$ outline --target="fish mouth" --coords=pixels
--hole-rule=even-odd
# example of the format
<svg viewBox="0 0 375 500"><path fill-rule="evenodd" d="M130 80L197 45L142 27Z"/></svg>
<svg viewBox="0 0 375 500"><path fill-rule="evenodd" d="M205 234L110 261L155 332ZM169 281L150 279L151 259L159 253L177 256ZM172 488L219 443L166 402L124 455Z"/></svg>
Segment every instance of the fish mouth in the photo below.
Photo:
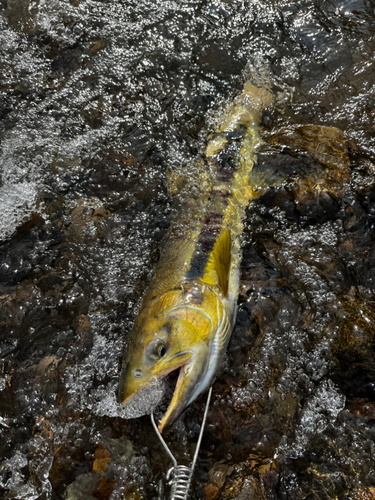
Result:
<svg viewBox="0 0 375 500"><path fill-rule="evenodd" d="M151 378L146 384L142 385L136 393L132 394L125 399L122 403L123 406L126 407L139 395L145 396L145 394L152 390L156 389L161 390L163 385L164 392L171 393L171 388L172 384L176 387L178 376L179 371L186 365L182 364L163 371L159 374ZM159 401L150 409L152 410L159 405ZM168 397L168 394L163 394L162 396ZM171 399L172 395L168 398ZM136 418L135 416L130 418Z"/></svg>
<svg viewBox="0 0 375 500"><path fill-rule="evenodd" d="M163 385L164 392L163 397L159 403L155 408L155 412L156 416L161 422L167 413L169 409L174 396L176 395L176 390L178 381L182 376L183 373L185 373L185 368L186 364L184 364L171 370L160 377L159 379Z"/></svg>
<svg viewBox="0 0 375 500"><path fill-rule="evenodd" d="M187 395L181 392L181 387L186 375L190 363L186 363L171 371L162 378L167 389L165 394L162 417L158 426L159 431L161 432L168 430L181 415L187 406L189 402Z"/></svg>
<svg viewBox="0 0 375 500"><path fill-rule="evenodd" d="M122 409L121 413L121 417L127 419L139 418L140 417L151 413L160 403L163 399L165 394L165 387L162 379L154 377L148 383L143 385L134 393L121 402Z"/></svg>
<svg viewBox="0 0 375 500"><path fill-rule="evenodd" d="M122 403L123 408L122 415L125 418L137 418L146 414L149 414L157 408L161 410L159 415L163 415L161 423L165 420L165 416L170 412L171 403L178 398L177 389L186 372L186 368L189 363L192 353L185 352L175 356L169 360L168 365L172 364L152 377L147 383L143 385L133 394L127 397ZM168 427L173 424L177 417L168 422ZM178 362L170 363L175 360L180 357L184 358ZM182 404L184 402L182 397ZM187 354L189 359L187 360Z"/></svg>

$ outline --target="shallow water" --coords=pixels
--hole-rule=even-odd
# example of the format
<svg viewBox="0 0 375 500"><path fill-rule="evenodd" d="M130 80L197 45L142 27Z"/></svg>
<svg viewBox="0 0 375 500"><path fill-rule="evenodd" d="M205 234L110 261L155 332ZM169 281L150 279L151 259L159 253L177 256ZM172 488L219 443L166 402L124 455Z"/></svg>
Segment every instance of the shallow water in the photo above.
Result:
<svg viewBox="0 0 375 500"><path fill-rule="evenodd" d="M129 421L119 417L115 399L120 360L143 292L154 269L163 236L170 223L178 196L168 191L168 175L184 173L194 179L213 115L242 87L242 73L248 61L269 64L278 81L279 105L263 116L265 144L258 157L259 164L294 171L282 186L270 190L247 210L238 319L226 360L214 386L213 399L191 498L242 499L366 499L375 494L375 365L374 202L375 198L374 75L375 26L374 5L370 1L320 2L181 1L3 0L0 4L0 207L0 323L1 327L0 390L0 492L3 499L157 499L157 485L170 465L146 416ZM322 125L341 128L347 141L350 164L347 175L336 169L339 161L317 161L317 151L291 126ZM167 438L180 461L188 463L196 441L205 398L194 403Z"/></svg>

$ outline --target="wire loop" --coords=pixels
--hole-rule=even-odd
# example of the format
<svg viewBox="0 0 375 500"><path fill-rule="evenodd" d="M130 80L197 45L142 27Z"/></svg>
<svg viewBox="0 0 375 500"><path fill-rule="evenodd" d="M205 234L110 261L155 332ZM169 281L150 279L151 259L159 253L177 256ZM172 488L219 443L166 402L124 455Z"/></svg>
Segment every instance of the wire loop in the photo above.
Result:
<svg viewBox="0 0 375 500"><path fill-rule="evenodd" d="M151 420L156 433L163 446L173 463L173 467L171 467L167 473L166 479L171 488L169 500L188 500L189 492L192 480L193 473L197 460L207 416L212 391L212 387L210 387L200 432L197 443L191 467L188 467L184 465L178 465L176 460L160 433L160 432L155 422L153 412L151 412ZM162 486L160 483L159 488L159 500L163 500L161 497L160 491L162 491Z"/></svg>

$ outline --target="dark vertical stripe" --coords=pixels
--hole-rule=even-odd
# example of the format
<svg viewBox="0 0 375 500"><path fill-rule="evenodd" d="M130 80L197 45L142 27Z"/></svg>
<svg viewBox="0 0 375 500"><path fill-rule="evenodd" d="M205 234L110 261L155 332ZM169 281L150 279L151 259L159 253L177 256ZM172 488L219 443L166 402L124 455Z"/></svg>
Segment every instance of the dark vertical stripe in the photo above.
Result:
<svg viewBox="0 0 375 500"><path fill-rule="evenodd" d="M216 162L216 178L218 182L226 183L228 186L234 177L236 170L236 166L230 157L228 157L221 153L219 158L220 162Z"/></svg>
<svg viewBox="0 0 375 500"><path fill-rule="evenodd" d="M242 145L244 136L247 132L247 127L239 122L235 129L226 132L225 137L227 143L214 159L215 171L215 180L216 185L211 194L211 201L209 205L213 209L207 214L194 251L189 269L185 276L186 280L191 280L201 278L204 274L207 263L219 235L223 228L223 220L228 198L231 195L230 186L239 165L239 152ZM221 187L224 183L229 189ZM217 212L222 209L221 213Z"/></svg>
<svg viewBox="0 0 375 500"><path fill-rule="evenodd" d="M200 278L203 276L210 254L212 251L222 228L223 215L218 213L210 212L205 220L194 251L189 269L185 276L186 280L191 280Z"/></svg>

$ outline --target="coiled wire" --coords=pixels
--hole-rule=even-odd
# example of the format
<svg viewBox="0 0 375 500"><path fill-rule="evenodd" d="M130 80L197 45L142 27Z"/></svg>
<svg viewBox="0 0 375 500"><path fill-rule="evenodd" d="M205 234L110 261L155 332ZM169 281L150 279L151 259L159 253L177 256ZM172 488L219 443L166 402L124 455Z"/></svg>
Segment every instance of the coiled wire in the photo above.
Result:
<svg viewBox="0 0 375 500"><path fill-rule="evenodd" d="M193 474L193 469L183 465L179 465L176 467L174 467L169 470L167 476L167 481L171 475L172 477L168 482L171 487L170 500L187 500L188 498L190 488Z"/></svg>
<svg viewBox="0 0 375 500"><path fill-rule="evenodd" d="M167 481L171 488L169 500L188 500L189 492L192 480L193 473L197 460L207 416L212 391L212 387L210 387L200 432L197 443L191 467L188 467L184 465L178 465L177 461L169 449L166 443L160 433L154 418L153 412L151 412L151 420L154 428L164 448L170 457L173 463L173 467L167 472ZM163 500L160 496L159 494L159 500Z"/></svg>

